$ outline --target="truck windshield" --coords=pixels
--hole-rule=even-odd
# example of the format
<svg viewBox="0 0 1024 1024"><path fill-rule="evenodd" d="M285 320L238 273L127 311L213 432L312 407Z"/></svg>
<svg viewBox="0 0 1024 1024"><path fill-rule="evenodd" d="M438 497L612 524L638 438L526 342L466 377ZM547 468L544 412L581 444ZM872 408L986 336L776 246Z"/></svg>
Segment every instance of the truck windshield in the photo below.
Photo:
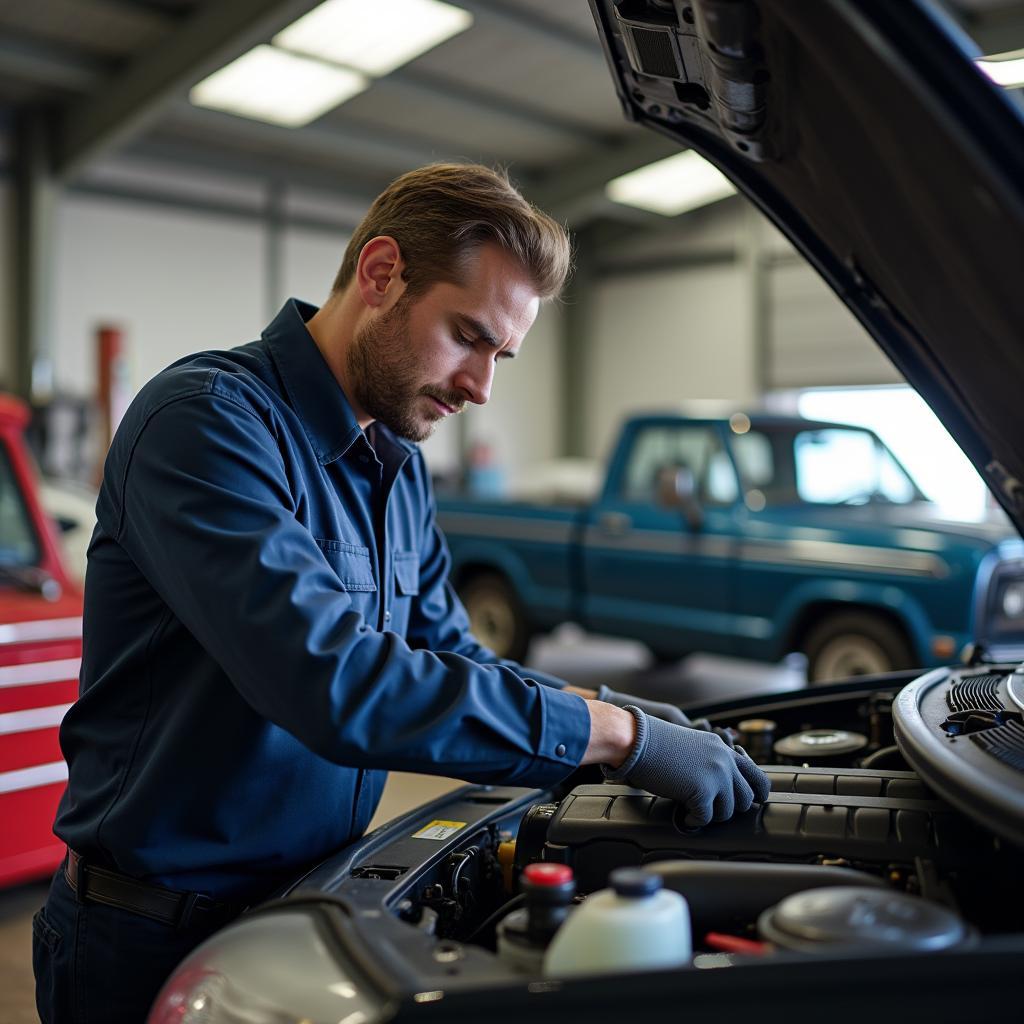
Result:
<svg viewBox="0 0 1024 1024"><path fill-rule="evenodd" d="M0 442L0 568L33 566L38 563L40 554L36 535L5 447Z"/></svg>
<svg viewBox="0 0 1024 1024"><path fill-rule="evenodd" d="M877 436L865 429L830 427L791 430L754 430L733 438L733 449L746 491L756 490L766 505L809 504L850 505L871 503L905 504L926 499L915 483Z"/></svg>

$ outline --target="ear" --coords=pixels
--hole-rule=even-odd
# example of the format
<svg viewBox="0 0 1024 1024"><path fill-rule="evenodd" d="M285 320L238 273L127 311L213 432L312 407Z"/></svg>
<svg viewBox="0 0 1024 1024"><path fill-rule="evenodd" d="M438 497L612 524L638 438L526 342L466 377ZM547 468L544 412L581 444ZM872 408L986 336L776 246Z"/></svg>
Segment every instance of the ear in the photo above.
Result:
<svg viewBox="0 0 1024 1024"><path fill-rule="evenodd" d="M358 259L355 277L357 289L367 307L383 312L392 307L406 289L406 283L402 276L404 265L399 245L392 236L376 236L364 244Z"/></svg>

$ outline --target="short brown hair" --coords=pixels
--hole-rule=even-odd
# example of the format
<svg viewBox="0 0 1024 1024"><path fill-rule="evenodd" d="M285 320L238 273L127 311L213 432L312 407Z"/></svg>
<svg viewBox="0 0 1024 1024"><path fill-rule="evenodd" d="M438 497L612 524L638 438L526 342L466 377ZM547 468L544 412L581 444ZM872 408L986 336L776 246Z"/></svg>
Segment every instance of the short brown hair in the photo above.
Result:
<svg viewBox="0 0 1024 1024"><path fill-rule="evenodd" d="M442 281L459 283L467 260L480 245L493 241L514 257L528 272L541 299L555 298L562 289L571 265L570 245L566 229L526 200L511 183L505 172L474 164L436 163L411 171L398 178L376 198L350 240L332 288L332 294L344 289L353 278L363 246L374 237L385 235L396 239L405 262L404 278L410 298L423 293L431 284Z"/></svg>

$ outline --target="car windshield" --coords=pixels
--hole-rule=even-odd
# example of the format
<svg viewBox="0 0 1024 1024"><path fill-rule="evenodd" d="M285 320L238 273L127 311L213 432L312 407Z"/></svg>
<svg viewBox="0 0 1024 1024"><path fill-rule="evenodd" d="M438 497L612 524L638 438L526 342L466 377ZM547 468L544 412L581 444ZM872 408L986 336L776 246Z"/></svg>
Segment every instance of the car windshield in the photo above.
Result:
<svg viewBox="0 0 1024 1024"><path fill-rule="evenodd" d="M753 508L804 503L818 505L852 505L869 503L904 504L925 500L916 484L876 435L863 429L828 426L797 429L754 429L733 438L733 448L749 505Z"/></svg>
<svg viewBox="0 0 1024 1024"><path fill-rule="evenodd" d="M0 442L0 570L37 565L39 558L39 551L37 539L8 455ZM0 577L0 585L4 585L4 580Z"/></svg>

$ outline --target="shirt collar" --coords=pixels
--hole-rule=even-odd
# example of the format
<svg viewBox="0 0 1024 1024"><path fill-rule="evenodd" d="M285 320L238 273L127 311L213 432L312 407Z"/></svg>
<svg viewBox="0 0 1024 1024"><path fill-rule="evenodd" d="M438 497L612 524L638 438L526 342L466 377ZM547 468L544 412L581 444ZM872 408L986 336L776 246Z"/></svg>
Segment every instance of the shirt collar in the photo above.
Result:
<svg viewBox="0 0 1024 1024"><path fill-rule="evenodd" d="M311 304L290 298L262 334L283 382L290 401L297 414L321 464L326 465L344 455L355 442L364 436L348 399L305 325L319 309ZM415 445L397 437L386 427L379 425L375 435L379 445L382 440L398 448L403 462L415 449Z"/></svg>

